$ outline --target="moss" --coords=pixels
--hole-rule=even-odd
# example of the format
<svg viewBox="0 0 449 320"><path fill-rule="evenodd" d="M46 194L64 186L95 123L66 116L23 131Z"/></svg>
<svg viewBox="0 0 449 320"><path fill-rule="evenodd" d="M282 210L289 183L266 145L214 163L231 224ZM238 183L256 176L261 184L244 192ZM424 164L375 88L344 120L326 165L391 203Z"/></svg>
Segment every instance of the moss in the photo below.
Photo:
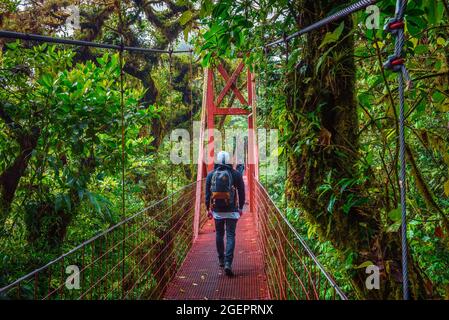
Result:
<svg viewBox="0 0 449 320"><path fill-rule="evenodd" d="M361 172L359 149L357 108L354 97L355 87L355 68L353 55L354 41L352 37L344 37L334 49L332 58L327 58L317 76L314 72L316 63L328 48L318 48L325 34L316 32L308 35L304 50L304 62L310 67L307 74L299 74L297 70L289 75L286 95L297 99L287 99L291 111L289 131L295 128L295 123L308 119L316 119L318 128L311 126L295 132L288 142L288 150L296 150L298 145L302 145L300 154L291 154L289 158L289 172L286 188L286 193L290 206L296 206L305 212L305 218L317 227L320 238L330 241L341 257L353 266L350 273L352 283L359 298L378 299L399 299L402 291L400 237L398 233L385 233L382 224L382 197L369 193L370 182L366 185L353 187L351 191L339 194L330 213L326 211L332 192L321 196L318 187L326 183L328 174L333 185L345 178L356 179L362 175L371 174L369 169ZM345 1L303 1L297 0L297 7L308 6L312 11L301 12L303 23L317 20L332 7ZM364 268L354 268L367 261L371 261L381 269L381 290L367 290L365 284L366 275ZM422 273L410 257L410 278L413 289L413 297L417 298L430 296L424 285ZM344 212L343 205L352 199L350 195L368 199L366 203L357 205ZM352 19L346 19L344 35L352 31ZM320 140L320 132L328 132L329 141ZM328 30L333 30L337 25L331 25ZM368 180L375 178L368 176Z"/></svg>

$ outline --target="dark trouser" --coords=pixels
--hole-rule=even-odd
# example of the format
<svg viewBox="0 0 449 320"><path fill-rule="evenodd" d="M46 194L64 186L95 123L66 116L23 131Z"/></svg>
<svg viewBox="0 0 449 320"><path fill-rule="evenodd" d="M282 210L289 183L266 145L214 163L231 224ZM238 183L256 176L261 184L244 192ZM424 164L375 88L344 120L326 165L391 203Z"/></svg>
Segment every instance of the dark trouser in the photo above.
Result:
<svg viewBox="0 0 449 320"><path fill-rule="evenodd" d="M235 244L235 234L236 226L238 219L231 219L225 218L227 219L215 219L216 235L216 243L219 260L224 258L225 264L232 264L233 260ZM225 252L224 241L225 227L226 225L226 254Z"/></svg>

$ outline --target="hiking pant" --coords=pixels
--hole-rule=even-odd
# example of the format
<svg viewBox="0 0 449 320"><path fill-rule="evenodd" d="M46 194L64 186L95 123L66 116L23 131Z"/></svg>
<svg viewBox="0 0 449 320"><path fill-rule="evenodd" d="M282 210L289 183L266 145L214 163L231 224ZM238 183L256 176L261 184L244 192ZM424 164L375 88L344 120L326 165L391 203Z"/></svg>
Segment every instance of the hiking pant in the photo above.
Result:
<svg viewBox="0 0 449 320"><path fill-rule="evenodd" d="M232 264L234 255L235 241L235 234L236 226L238 219L222 218L224 219L215 219L216 237L216 243L218 255L218 259L224 259L225 264ZM225 229L226 231L226 253L225 250L224 241Z"/></svg>

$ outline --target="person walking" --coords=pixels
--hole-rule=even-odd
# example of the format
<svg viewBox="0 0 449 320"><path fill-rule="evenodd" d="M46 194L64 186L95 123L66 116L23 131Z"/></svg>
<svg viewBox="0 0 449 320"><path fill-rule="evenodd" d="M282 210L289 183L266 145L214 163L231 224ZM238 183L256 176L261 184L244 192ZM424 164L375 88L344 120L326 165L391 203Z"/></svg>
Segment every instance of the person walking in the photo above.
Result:
<svg viewBox="0 0 449 320"><path fill-rule="evenodd" d="M230 160L230 156L228 152L222 151L217 154L217 160L213 171L209 172L206 179L206 184L205 199L208 217L215 220L216 238L216 242L219 264L220 267L224 267L225 274L228 276L233 276L232 265L235 246L236 227L238 220L242 215L245 202L245 187L242 174L232 168ZM224 238L226 232L226 249L224 243Z"/></svg>

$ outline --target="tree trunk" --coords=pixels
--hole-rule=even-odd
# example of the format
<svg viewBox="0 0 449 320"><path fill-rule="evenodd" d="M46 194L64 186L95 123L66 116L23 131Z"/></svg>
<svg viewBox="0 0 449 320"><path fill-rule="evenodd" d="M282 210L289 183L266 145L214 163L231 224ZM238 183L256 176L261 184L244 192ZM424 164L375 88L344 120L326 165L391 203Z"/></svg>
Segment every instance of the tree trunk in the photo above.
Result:
<svg viewBox="0 0 449 320"><path fill-rule="evenodd" d="M301 208L307 220L318 226L318 231L321 238L330 241L345 261L353 266L350 272L354 289L359 298L378 299L398 299L402 297L401 244L399 232L387 233L383 230L382 215L382 196L374 191L383 189L381 185L376 187L374 178L369 168L364 167L360 164L357 107L354 95L355 88L354 38L351 34L353 27L352 18L346 18L344 30L337 45L333 48L317 70L317 63L323 55L333 44L319 48L327 31L333 31L341 22L308 34L303 47L303 60L289 76L287 90L289 118L289 131L292 135L288 142L289 150L299 150L289 154L289 173L286 190L290 206ZM302 27L322 18L336 6L346 4L348 1L312 0L296 0L294 5L298 12ZM432 294L426 290L425 277L409 256L411 294L412 298L427 298ZM365 283L367 276L364 268L354 268L369 261L380 268L380 290L368 290ZM322 186L327 184L333 186L330 191L325 192ZM341 191L345 181L353 181L345 190Z"/></svg>
<svg viewBox="0 0 449 320"><path fill-rule="evenodd" d="M15 194L17 188L21 179L25 172L32 153L36 146L40 135L40 130L37 128L33 128L31 134L18 134L18 141L20 148L19 154L16 158L12 165L5 169L5 171L1 173L0 178L0 230L2 230L9 213Z"/></svg>

